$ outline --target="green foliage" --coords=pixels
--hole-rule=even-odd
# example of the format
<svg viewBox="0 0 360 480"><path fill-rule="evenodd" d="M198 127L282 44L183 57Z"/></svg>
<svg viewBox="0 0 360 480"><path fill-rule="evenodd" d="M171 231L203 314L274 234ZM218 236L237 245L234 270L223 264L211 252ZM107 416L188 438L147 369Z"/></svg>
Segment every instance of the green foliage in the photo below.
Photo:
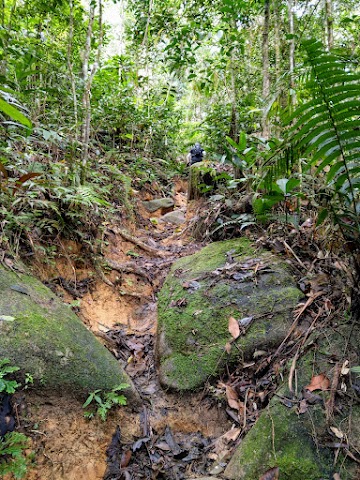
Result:
<svg viewBox="0 0 360 480"><path fill-rule="evenodd" d="M2 437L0 437L0 476L7 474L12 474L15 479L20 479L25 476L29 459L24 455L24 451L29 447L29 439L23 434L16 432L8 432ZM0 360L0 392L3 392L7 394L13 394L20 385L20 384L13 380L5 378L19 370L19 367L13 366L10 365L10 359L5 358Z"/></svg>
<svg viewBox="0 0 360 480"><path fill-rule="evenodd" d="M24 107L17 102L13 96L6 92L0 90L0 96L3 98L0 98L0 111L5 114L13 120L27 127L31 128L32 125L30 121L27 117L21 110L24 110Z"/></svg>
<svg viewBox="0 0 360 480"><path fill-rule="evenodd" d="M359 115L360 103L360 74L356 73L350 62L324 50L320 42L314 41L308 41L303 44L307 54L307 63L310 68L310 77L305 86L311 95L310 99L297 108L288 121L290 126L289 137L293 149L307 159L304 169L312 170L315 176L323 175L326 186L331 189L330 205L335 221L353 237L358 237L360 233L359 215L360 211L360 200L359 196L360 176L359 156L360 142L360 119Z"/></svg>
<svg viewBox="0 0 360 480"><path fill-rule="evenodd" d="M260 188L267 190L267 194L260 195L253 204L258 213L263 213L290 194L300 196L302 189L306 189L306 181L317 179L322 189L326 188L326 206L319 213L318 224L330 213L336 225L340 226L346 238L358 241L360 233L359 215L360 211L359 187L360 183L359 153L360 149L360 119L359 115L360 101L360 77L350 59L326 51L320 42L313 40L304 41L303 47L306 54L303 90L306 96L304 100L286 120L288 131L283 145L274 144L262 167L263 181L259 183ZM322 192L315 191L315 198Z"/></svg>
<svg viewBox="0 0 360 480"><path fill-rule="evenodd" d="M16 479L21 479L26 475L29 459L24 455L24 451L29 448L29 439L24 434L16 432L9 432L2 438L0 438L0 477L7 474L11 474Z"/></svg>
<svg viewBox="0 0 360 480"><path fill-rule="evenodd" d="M19 370L19 367L13 366L10 365L10 360L6 358L4 359L0 359L0 392L4 392L8 394L13 394L20 385L15 380L11 380L5 377Z"/></svg>
<svg viewBox="0 0 360 480"><path fill-rule="evenodd" d="M127 404L126 397L122 394L118 393L129 387L129 384L120 384L108 392L103 392L99 389L89 394L89 395L83 406L84 409L93 403L94 410L90 412L86 411L83 415L87 418L90 419L94 417L95 413L102 419L100 420L106 421L107 416L109 412L113 407L118 406L123 406Z"/></svg>

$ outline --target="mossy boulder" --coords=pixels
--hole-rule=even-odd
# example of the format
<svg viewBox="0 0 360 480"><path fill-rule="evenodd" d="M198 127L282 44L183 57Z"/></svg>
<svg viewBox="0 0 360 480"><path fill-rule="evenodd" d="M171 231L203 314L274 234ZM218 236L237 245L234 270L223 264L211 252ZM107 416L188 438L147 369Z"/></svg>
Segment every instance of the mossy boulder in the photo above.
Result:
<svg viewBox="0 0 360 480"><path fill-rule="evenodd" d="M290 392L287 378L282 384L268 406L261 414L258 420L236 449L224 473L225 478L232 480L258 480L270 468L279 467L281 479L302 480L320 480L333 478L335 471L343 480L358 479L357 464L344 457L340 449L337 453L337 462L334 461L334 450L323 447L340 441L332 432L330 427L334 427L343 433L353 451L358 451L360 443L360 408L349 395L347 402L345 396L341 398L340 408L336 408L334 414L327 418L326 411L331 393L330 389L320 390L307 394L305 387L310 384L313 376L321 374L326 376L332 384L335 371L333 360L343 358L344 338L348 339L347 357L351 362L358 363L359 329L338 319L336 331L329 328L319 332L315 331L309 339L307 353L296 361L296 381L296 391ZM289 367L293 361L289 360Z"/></svg>
<svg viewBox="0 0 360 480"><path fill-rule="evenodd" d="M9 358L12 364L20 367L20 376L29 373L34 379L36 386L62 391L68 390L74 393L86 393L98 389L108 390L121 383L128 383L129 387L126 392L130 402L136 403L139 397L130 379L110 353L83 324L72 311L70 306L63 303L46 287L32 276L13 272L0 265L0 358Z"/></svg>
<svg viewBox="0 0 360 480"><path fill-rule="evenodd" d="M161 382L164 386L181 390L197 389L211 376L219 374L227 361L236 361L252 357L255 350L265 350L279 345L286 335L293 319L292 312L301 295L286 264L269 252L255 250L246 238L212 243L195 254L178 260L173 266L159 294L158 311L158 331L157 354ZM230 317L237 319L240 324L250 322L250 326L246 328L246 332L235 341L229 354L225 350L226 343L232 340L228 327Z"/></svg>
<svg viewBox="0 0 360 480"><path fill-rule="evenodd" d="M298 416L294 409L290 409L282 404L276 399L268 408L264 410L255 425L246 436L234 454L224 473L225 478L233 480L258 480L265 472L274 467L279 467L280 478L295 480L321 480L329 477L331 464L329 452L315 446L311 433L306 424L315 420L308 415L322 415L320 406L313 407L311 414L307 413L307 423L303 418Z"/></svg>

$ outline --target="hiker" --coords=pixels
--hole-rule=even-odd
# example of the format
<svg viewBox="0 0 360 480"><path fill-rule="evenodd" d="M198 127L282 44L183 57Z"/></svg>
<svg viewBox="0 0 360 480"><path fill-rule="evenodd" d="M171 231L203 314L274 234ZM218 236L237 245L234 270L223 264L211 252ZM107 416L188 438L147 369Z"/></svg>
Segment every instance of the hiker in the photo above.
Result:
<svg viewBox="0 0 360 480"><path fill-rule="evenodd" d="M201 143L195 143L194 147L190 150L189 159L189 164L192 165L195 163L200 162L203 160L204 153L205 153L200 144Z"/></svg>

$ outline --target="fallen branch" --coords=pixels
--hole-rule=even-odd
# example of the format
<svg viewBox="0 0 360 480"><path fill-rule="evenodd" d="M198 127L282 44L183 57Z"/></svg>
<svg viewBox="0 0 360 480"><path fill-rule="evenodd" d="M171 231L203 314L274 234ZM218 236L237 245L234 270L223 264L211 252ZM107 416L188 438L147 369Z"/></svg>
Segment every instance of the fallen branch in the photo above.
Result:
<svg viewBox="0 0 360 480"><path fill-rule="evenodd" d="M107 259L107 263L112 269L117 271L120 273L131 273L140 276L144 278L151 284L152 284L152 280L144 269L138 266L133 262L119 263L110 259Z"/></svg>
<svg viewBox="0 0 360 480"><path fill-rule="evenodd" d="M126 231L115 227L112 227L110 230L116 234L117 234L121 235L124 239L134 244L140 248L141 249L154 256L157 256L162 258L172 254L169 252L161 251L146 244L135 237L131 235Z"/></svg>

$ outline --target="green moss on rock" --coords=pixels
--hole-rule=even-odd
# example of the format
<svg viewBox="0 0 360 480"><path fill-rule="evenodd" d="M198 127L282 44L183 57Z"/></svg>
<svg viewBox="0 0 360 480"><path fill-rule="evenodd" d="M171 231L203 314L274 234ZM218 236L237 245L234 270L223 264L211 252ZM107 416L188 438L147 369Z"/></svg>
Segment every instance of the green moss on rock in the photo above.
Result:
<svg viewBox="0 0 360 480"><path fill-rule="evenodd" d="M74 392L87 392L97 389L109 390L120 383L129 383L128 395L133 403L139 399L129 378L121 368L116 360L108 351L81 322L68 305L63 304L50 290L33 277L26 275L18 276L0 266L0 287L2 294L0 298L0 357L10 359L13 364L19 366L23 374L26 372L32 375L37 385L59 390L70 390Z"/></svg>
<svg viewBox="0 0 360 480"><path fill-rule="evenodd" d="M292 311L298 301L301 294L285 264L267 252L256 252L247 239L237 239L211 244L192 256L182 258L174 264L159 295L158 312L158 335L157 354L161 381L164 386L184 390L198 388L211 376L218 374L227 360L233 361L239 357L250 357L255 349L277 346L283 339L292 320ZM226 353L225 346L231 339L228 329L230 315L239 320L252 315L254 319L246 334L237 340L237 348L233 348L230 355ZM234 261L223 268L230 255Z"/></svg>
<svg viewBox="0 0 360 480"><path fill-rule="evenodd" d="M225 471L224 478L236 480L258 480L269 468L279 467L281 479L298 480L318 480L329 478L330 466L330 460L328 452L316 449L310 434L303 424L303 420L292 410L277 402L276 402L263 412L255 425L246 436L234 454Z"/></svg>

